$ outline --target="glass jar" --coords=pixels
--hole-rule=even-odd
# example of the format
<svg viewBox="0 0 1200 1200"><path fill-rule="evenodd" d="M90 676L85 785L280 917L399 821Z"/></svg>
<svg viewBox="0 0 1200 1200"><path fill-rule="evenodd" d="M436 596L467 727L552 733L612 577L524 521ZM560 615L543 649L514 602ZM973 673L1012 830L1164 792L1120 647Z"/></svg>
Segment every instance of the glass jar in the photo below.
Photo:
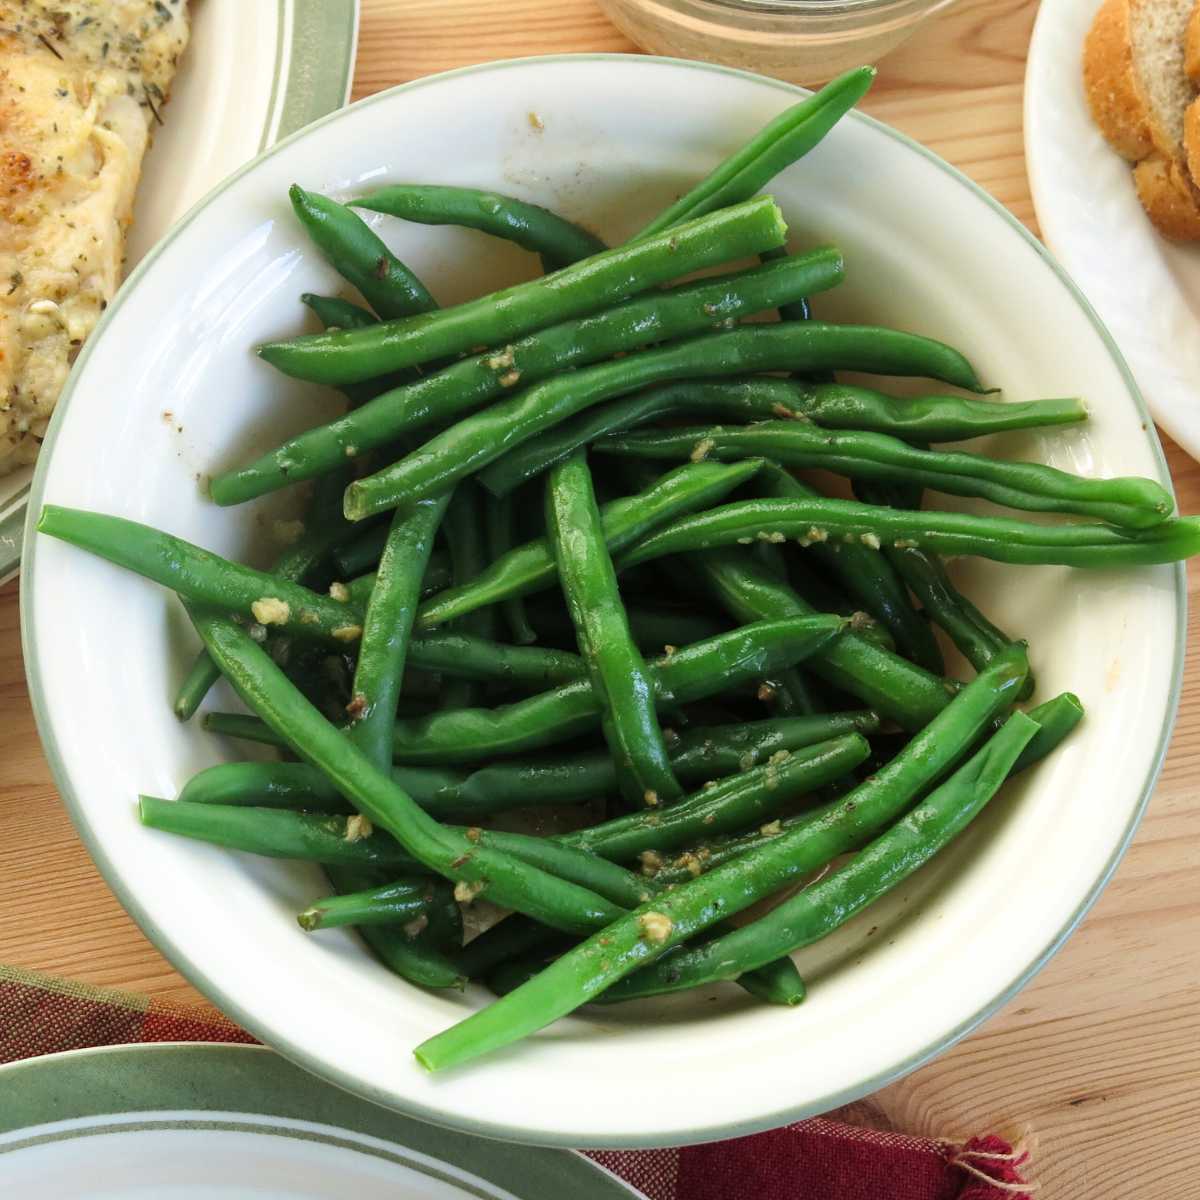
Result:
<svg viewBox="0 0 1200 1200"><path fill-rule="evenodd" d="M955 0L599 0L611 21L643 49L652 53L720 63L806 84L820 84L851 67L875 62L909 36L921 20L952 4Z"/></svg>

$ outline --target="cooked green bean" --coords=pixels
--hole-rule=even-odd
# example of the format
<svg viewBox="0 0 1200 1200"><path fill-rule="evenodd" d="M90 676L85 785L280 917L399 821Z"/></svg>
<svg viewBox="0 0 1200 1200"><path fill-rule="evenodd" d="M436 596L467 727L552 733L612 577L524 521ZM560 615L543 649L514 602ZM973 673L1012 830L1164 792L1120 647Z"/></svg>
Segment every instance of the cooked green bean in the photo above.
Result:
<svg viewBox="0 0 1200 1200"><path fill-rule="evenodd" d="M821 820L824 810L816 809L783 820L777 830L771 826L745 834L715 839L694 845L672 861L649 869L654 881L663 886L683 883L801 825ZM1029 711L1027 715L1038 724L1039 728L1010 771L1010 777L1026 769L1050 754L1072 731L1083 717L1083 708L1077 697L1069 693L1063 693ZM998 717L991 732L997 732L1004 721ZM857 842L848 849L860 848Z"/></svg>
<svg viewBox="0 0 1200 1200"><path fill-rule="evenodd" d="M475 819L515 808L582 803L613 794L617 783L613 759L604 751L584 751L552 757L493 763L472 771L395 765L392 778L426 810L441 819L453 817ZM723 776L751 770L781 752L795 750L850 733L875 733L880 719L870 711L858 711L756 721L736 724L664 731L673 768L682 782L694 787ZM232 762L205 768L186 783L178 797L184 801L339 812L350 812L350 805L319 771L303 762ZM213 713L208 728L219 733L227 719L236 720L228 731L233 737L246 730L242 722L256 719ZM255 734L270 733L257 721L252 730Z"/></svg>
<svg viewBox="0 0 1200 1200"><path fill-rule="evenodd" d="M356 815L305 813L269 808L166 800L144 795L139 800L139 818L144 826L253 854L270 857L365 867L380 867L399 872L420 871L424 869L387 831L373 828Z"/></svg>
<svg viewBox="0 0 1200 1200"><path fill-rule="evenodd" d="M490 563L495 563L516 546L514 496L507 495L488 502L485 506L485 523ZM514 596L502 601L500 607L512 641L520 645L527 645L537 641L537 634L529 622L522 597Z"/></svg>
<svg viewBox="0 0 1200 1200"><path fill-rule="evenodd" d="M776 754L768 763L720 780L659 811L631 813L555 838L559 842L617 861L629 861L646 852L676 851L703 836L740 831L751 825L772 821L784 806L840 778L867 758L871 749L861 734L853 733L826 742Z"/></svg>
<svg viewBox="0 0 1200 1200"><path fill-rule="evenodd" d="M291 376L334 385L370 379L390 371L467 351L478 345L497 346L560 321L594 313L648 289L701 268L729 262L784 243L787 228L773 199L762 197L708 214L651 238L603 252L547 276L513 286L451 308L392 321L364 329L320 333L261 345L257 351L267 362Z"/></svg>
<svg viewBox="0 0 1200 1200"><path fill-rule="evenodd" d="M217 503L234 504L331 470L373 448L387 444L405 432L447 422L504 394L519 381L527 386L554 374L652 344L695 334L771 307L783 298L832 287L844 277L840 252L826 247L773 265L689 283L628 302L587 317L564 321L492 351L476 354L405 386L390 391L335 420L301 434L244 467L215 477L209 489Z"/></svg>
<svg viewBox="0 0 1200 1200"><path fill-rule="evenodd" d="M616 764L618 782L627 801L646 808L680 798L684 790L672 770L657 713L655 692L645 663L633 640L603 532L591 476L585 456L579 452L555 467L548 476L546 492L546 525L564 595L591 686L601 706L601 727Z"/></svg>
<svg viewBox="0 0 1200 1200"><path fill-rule="evenodd" d="M825 366L901 374L933 375L967 388L979 386L972 367L956 350L932 340L891 330L811 322L748 326L643 351L617 361L599 364L538 383L463 419L429 439L419 450L383 469L350 484L345 493L345 516L354 520L440 492L500 458L506 452L592 406L660 382L703 375L740 374L756 370L799 370ZM617 441L606 439L616 449L643 436L634 434ZM782 451L772 443L771 453L778 459ZM801 428L797 423L787 422L789 431Z"/></svg>
<svg viewBox="0 0 1200 1200"><path fill-rule="evenodd" d="M452 1067L523 1038L582 1005L634 971L655 961L672 948L831 860L865 834L884 828L901 815L915 796L961 759L988 721L1010 703L1025 674L1023 656L1014 652L996 663L965 688L892 762L839 801L829 804L822 819L782 835L756 850L677 888L660 894L581 943L519 989L417 1047L416 1059L430 1071Z"/></svg>
<svg viewBox="0 0 1200 1200"><path fill-rule="evenodd" d="M361 633L362 609L318 593L291 581L234 562L164 532L118 517L46 504L39 519L38 530L78 546L176 591L191 602L219 608L265 627L279 628L304 639L328 640L345 646L358 640Z"/></svg>
<svg viewBox="0 0 1200 1200"><path fill-rule="evenodd" d="M277 557L271 574L300 583L334 554L354 526L347 522L340 510L340 497L350 477L346 471L337 471L321 478L316 484L307 507L299 536ZM220 676L220 672L206 651L201 649L178 691L172 708L180 721L190 720Z"/></svg>
<svg viewBox="0 0 1200 1200"><path fill-rule="evenodd" d="M1200 517L1181 517L1145 530L1125 531L1094 523L1045 525L1005 518L953 512L888 509L843 499L736 501L670 523L622 553L617 567L634 565L668 554L754 541L759 536L797 539L802 545L833 538L854 539L872 548L884 544L912 545L946 555L970 554L1012 564L1109 568L1177 562L1200 552Z"/></svg>
<svg viewBox="0 0 1200 1200"><path fill-rule="evenodd" d="M943 848L976 816L1004 783L1019 755L1037 731L1037 724L1019 711L1011 716L1000 731L911 812L857 853L847 866L789 898L757 920L662 961L621 981L604 998L608 1000L629 999L695 987L740 975L809 944L831 932L908 877Z"/></svg>
<svg viewBox="0 0 1200 1200"><path fill-rule="evenodd" d="M729 628L729 623L717 620L707 614L683 609L658 608L654 609L627 604L627 614L635 640L643 653L659 654L669 645L685 644L715 636ZM574 636L573 628L560 604L543 601L528 605L526 610L538 634L545 638L565 640Z"/></svg>
<svg viewBox="0 0 1200 1200"><path fill-rule="evenodd" d="M816 543L807 550L830 574L834 575L851 598L890 632L898 652L934 675L944 675L945 668L941 653L927 620L914 609L904 585L888 559L861 544ZM807 499L819 498L821 494L774 463L767 463L756 478L761 494L767 497Z"/></svg>
<svg viewBox="0 0 1200 1200"><path fill-rule="evenodd" d="M364 328L377 323L377 318L368 310L341 297L319 295L312 293L303 293L300 298L303 303L314 312L325 328Z"/></svg>
<svg viewBox="0 0 1200 1200"><path fill-rule="evenodd" d="M1070 513L1133 529L1144 529L1163 523L1175 507L1171 495L1153 480L1129 477L1088 479L1037 463L1006 461L962 451L926 451L885 434L822 430L800 421L769 421L746 427L690 427L661 432L647 431L607 437L595 445L598 451L660 459L715 457L719 459L770 456L787 467L820 468L856 479L917 484L955 495L981 497L1003 505L1032 511ZM360 481L351 484L348 492L362 485Z"/></svg>
<svg viewBox="0 0 1200 1200"><path fill-rule="evenodd" d="M376 766L386 768L391 760L391 743L405 663L411 654L410 642L421 586L436 533L453 499L448 495L427 499L394 515L373 588L367 601L348 711L352 718L350 738Z"/></svg>
<svg viewBox="0 0 1200 1200"><path fill-rule="evenodd" d="M769 181L816 146L833 127L866 93L877 74L874 67L859 67L837 77L814 95L784 111L737 151L721 163L704 179L642 229L635 240L652 236L687 220L757 194Z"/></svg>
<svg viewBox="0 0 1200 1200"><path fill-rule="evenodd" d="M385 967L406 980L424 987L463 990L466 980L453 957L461 946L461 915L453 901L452 890L442 881L434 884L436 898L428 911L428 925L414 932L402 926L386 925L362 925L358 931L364 942ZM375 873L357 868L331 865L324 868L333 886L341 893L356 893L376 882Z"/></svg>
<svg viewBox="0 0 1200 1200"><path fill-rule="evenodd" d="M427 878L401 878L367 889L324 898L314 903L300 913L297 919L301 927L309 932L348 925L385 924L406 925L427 917L427 911L434 899L433 879Z"/></svg>
<svg viewBox="0 0 1200 1200"><path fill-rule="evenodd" d="M546 688L580 678L586 671L579 655L564 651L533 646L512 646L469 637L463 633L427 633L413 639L409 653L413 666L445 675L468 680L491 681L522 688Z"/></svg>
<svg viewBox="0 0 1200 1200"><path fill-rule="evenodd" d="M394 750L395 760L412 764L477 761L499 755L506 756L557 744L597 727L601 708L588 681L582 680L496 709L476 709L441 712L397 723ZM687 646L648 665L656 696L663 703L683 704L763 676L782 666L791 666L813 654L841 632L845 623L839 618L816 615L785 621L748 625L705 642Z"/></svg>
<svg viewBox="0 0 1200 1200"><path fill-rule="evenodd" d="M600 239L547 209L504 195L472 188L406 184L384 186L349 202L353 207L369 209L421 224L465 226L502 238L540 255L561 267L604 251L606 247Z"/></svg>
<svg viewBox="0 0 1200 1200"><path fill-rule="evenodd" d="M472 895L485 890L489 899L569 932L586 931L601 914L611 911L610 905L597 895L472 842L432 820L386 775L381 772L335 727L326 721L295 688L260 646L227 618L190 608L189 613L208 649L243 700L300 756L321 769L371 823L387 829L421 864L461 885Z"/></svg>
<svg viewBox="0 0 1200 1200"><path fill-rule="evenodd" d="M388 319L426 313L437 308L436 303L417 277L393 255L382 240L351 209L324 196L306 191L298 185L292 185L289 194L294 212L318 248L340 274L358 289L381 317Z"/></svg>
<svg viewBox="0 0 1200 1200"><path fill-rule="evenodd" d="M758 463L710 464L688 464L659 477L655 483L639 493L606 503L599 509L608 553L615 555L641 537L680 514L708 507L757 473ZM418 627L428 630L479 608L515 596L524 596L554 583L557 572L553 549L545 536L516 548L489 566L472 584L440 593L423 604L418 614Z"/></svg>
<svg viewBox="0 0 1200 1200"><path fill-rule="evenodd" d="M911 731L921 728L948 704L951 693L942 679L861 637L852 626L844 635L809 658L806 667L825 681L867 702L875 710ZM744 547L733 545L692 555L699 577L734 617L743 621L793 618L812 611L809 605L783 581L777 578Z"/></svg>

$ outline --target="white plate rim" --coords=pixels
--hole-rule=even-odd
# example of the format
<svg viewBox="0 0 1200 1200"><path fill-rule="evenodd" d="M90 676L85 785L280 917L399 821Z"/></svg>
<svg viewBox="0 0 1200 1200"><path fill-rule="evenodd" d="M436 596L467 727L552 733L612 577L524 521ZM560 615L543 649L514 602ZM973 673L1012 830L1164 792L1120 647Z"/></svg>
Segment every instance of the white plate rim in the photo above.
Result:
<svg viewBox="0 0 1200 1200"><path fill-rule="evenodd" d="M330 1143L387 1160L452 1184L488 1200L501 1194L528 1200L560 1200L565 1186L583 1200L635 1200L640 1194L603 1167L575 1151L521 1147L448 1131L382 1108L320 1080L265 1047L213 1042L130 1043L71 1050L0 1065L0 1089L8 1099L0 1116L0 1169L6 1154L35 1146L107 1133L222 1129ZM437 1163L446 1163L453 1171L439 1172ZM133 1115L137 1122L113 1120ZM483 1192L475 1183L492 1185Z"/></svg>
<svg viewBox="0 0 1200 1200"><path fill-rule="evenodd" d="M275 63L271 94L258 144L258 153L347 103L352 89L360 19L360 0L331 3L326 0L276 0L278 16ZM0 504L0 586L20 569L26 509L32 489L32 480Z"/></svg>
<svg viewBox="0 0 1200 1200"><path fill-rule="evenodd" d="M1124 855L1142 819L1165 759L1179 706L1187 631L1186 573L1182 564L1173 564L1175 618L1173 660L1163 728L1126 828L1096 879L1073 913L996 997L931 1044L884 1072L804 1103L781 1106L756 1116L708 1125L671 1138L671 1144L686 1144L747 1135L846 1105L906 1075L949 1048L1008 1003L1055 954L1095 903ZM77 831L114 894L172 966L232 1019L263 1040L270 1036L253 1017L234 1002L159 929L152 915L128 890L89 827L84 809L68 785L36 666L38 661L29 605L22 603L22 645L35 719L51 771ZM903 133L856 109L848 119L864 122L920 155L980 199L1024 239L1069 291L1109 352L1142 419L1160 483L1173 491L1165 456L1140 391L1118 347L1085 296L1045 246L997 200L945 160ZM553 62L628 62L630 55L597 52L526 57L473 65L417 79L365 98L318 121L281 142L235 172L189 212L141 263L125 285L131 292L141 275L207 203L264 159L284 149L296 139L359 108L451 78ZM468 1133L541 1145L645 1148L664 1143L644 1134L607 1135L599 1142L585 1130L530 1130L455 1114L452 1127ZM662 56L637 55L637 62L725 74L767 85L796 98L812 94L808 89L736 68ZM271 1039L272 1048L291 1061L351 1091L366 1095L360 1082L309 1053L303 1046ZM29 583L33 585L37 540L32 536L46 481L48 458L34 474L27 530L31 546L26 565ZM450 1125L446 1112L406 1097L403 1111L429 1123ZM53 443L73 393L78 371L70 379L48 430L47 443ZM84 361L120 305L114 301L79 358ZM382 1105L399 1101L371 1092L369 1098Z"/></svg>

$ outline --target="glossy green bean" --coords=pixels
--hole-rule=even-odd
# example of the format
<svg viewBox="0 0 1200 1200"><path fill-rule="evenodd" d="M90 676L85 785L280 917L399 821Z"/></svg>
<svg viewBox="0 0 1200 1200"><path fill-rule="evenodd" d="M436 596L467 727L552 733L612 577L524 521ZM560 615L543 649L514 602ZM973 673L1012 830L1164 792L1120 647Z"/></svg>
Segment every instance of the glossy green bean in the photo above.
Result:
<svg viewBox="0 0 1200 1200"><path fill-rule="evenodd" d="M265 626L281 629L307 640L316 639L348 646L361 636L362 610L283 578L236 563L164 532L118 517L46 504L39 517L38 530L76 545L171 589L195 603L216 607Z"/></svg>
<svg viewBox="0 0 1200 1200"><path fill-rule="evenodd" d="M428 922L422 930L387 924L359 926L358 933L373 954L387 968L407 981L424 987L461 990L467 981L453 957L461 946L462 927L461 915L453 901L452 891L445 882L434 883L435 900L428 910ZM372 872L346 866L325 866L325 870L337 892L353 894L373 885L378 877Z"/></svg>
<svg viewBox="0 0 1200 1200"><path fill-rule="evenodd" d="M299 913L297 919L300 927L309 932L348 925L381 924L406 925L427 917L427 911L434 898L433 880L426 878L401 878L371 888L323 898L315 902Z"/></svg>
<svg viewBox="0 0 1200 1200"><path fill-rule="evenodd" d="M607 248L599 238L545 208L497 193L472 188L406 184L384 186L349 202L353 207L369 209L421 224L465 226L510 241L551 261L559 268L603 251Z"/></svg>
<svg viewBox="0 0 1200 1200"><path fill-rule="evenodd" d="M915 808L855 855L848 865L780 903L762 918L658 963L621 981L604 999L629 999L695 987L740 975L809 944L831 932L907 878L955 838L1003 785L1019 755L1037 731L1037 724L1019 711L1010 717L999 732Z"/></svg>
<svg viewBox="0 0 1200 1200"><path fill-rule="evenodd" d="M782 820L778 829L771 827L746 834L714 839L692 846L674 860L648 868L654 880L663 887L683 883L799 826L822 820L825 810L816 809ZM1078 724L1085 713L1080 702L1072 693L1063 693L1028 711L1027 715L1038 724L1038 729L1010 771L1010 776L1021 772L1052 753ZM1003 723L1003 717L996 719L991 732L997 732ZM850 849L861 848L856 842Z"/></svg>
<svg viewBox="0 0 1200 1200"><path fill-rule="evenodd" d="M655 483L638 493L601 506L600 515L608 553L616 555L641 537L680 514L708 507L757 473L758 464L688 464L659 477ZM524 596L553 584L558 572L549 539L543 537L516 548L489 566L472 584L436 595L420 607L417 626L428 630L480 607L516 596Z"/></svg>
<svg viewBox="0 0 1200 1200"><path fill-rule="evenodd" d="M596 404L669 380L718 374L743 374L748 371L799 370L824 366L902 374L930 374L968 388L979 386L973 368L958 352L936 341L891 330L811 322L748 326L643 351L614 362L603 363L538 383L463 419L429 439L418 451L379 471L351 483L345 492L345 516L356 521L391 507L440 492L500 458L503 454ZM635 434L598 443L618 448L643 436ZM771 453L778 459L782 451L772 443ZM787 422L789 430L800 428L797 423Z"/></svg>
<svg viewBox="0 0 1200 1200"><path fill-rule="evenodd" d="M1152 528L1169 518L1174 506L1172 496L1156 481L1130 477L1088 479L1037 463L1000 460L964 451L927 451L885 434L821 430L801 421L769 421L746 427L690 427L661 432L644 431L605 438L595 445L598 451L662 459L714 456L719 459L770 456L787 467L820 468L857 479L916 484L955 495L979 497L1022 510L1076 514L1132 529Z"/></svg>
<svg viewBox="0 0 1200 1200"><path fill-rule="evenodd" d="M363 307L341 297L320 295L312 293L303 293L299 299L318 317L325 329L334 329L365 328L378 322L376 316Z"/></svg>
<svg viewBox="0 0 1200 1200"><path fill-rule="evenodd" d="M319 194L306 191L298 185L291 185L289 195L295 214L318 248L340 274L358 289L381 317L388 319L426 313L436 308L436 303L418 278L390 252L386 245L357 214L347 207Z"/></svg>
<svg viewBox="0 0 1200 1200"><path fill-rule="evenodd" d="M671 852L706 836L741 831L754 824L771 821L792 802L844 776L868 757L871 747L860 734L854 733L792 751L779 751L768 763L720 780L659 811L630 813L556 838L559 842L617 861L629 861L647 852Z"/></svg>
<svg viewBox="0 0 1200 1200"><path fill-rule="evenodd" d="M617 774L609 753L586 751L551 757L493 763L474 770L404 766L392 767L392 778L427 811L440 818L476 819L516 808L583 803L614 794ZM664 731L672 766L681 781L693 787L765 764L772 756L851 733L877 732L880 718L868 710L754 721L745 723ZM202 769L183 786L178 799L199 803L232 804L334 812L350 812L350 805L319 771L303 762L230 762ZM238 714L213 714L218 730L223 720ZM237 737L240 723L229 731ZM253 732L266 731L259 722Z"/></svg>
<svg viewBox="0 0 1200 1200"><path fill-rule="evenodd" d="M455 487L449 506L444 527L451 568L451 586L461 587L471 584L487 566L489 559L485 546L483 494L473 480L465 480ZM451 629L469 636L495 641L498 633L497 611L492 607L483 607L455 621ZM440 707L449 708L472 707L482 702L484 692L473 681L458 676L445 688Z"/></svg>
<svg viewBox="0 0 1200 1200"><path fill-rule="evenodd" d="M1177 562L1200 552L1200 517L1181 517L1145 530L1125 531L1098 524L1043 525L1006 518L951 512L888 509L847 500L759 500L734 502L674 521L622 553L618 566L630 566L669 554L752 541L760 535L797 538L803 545L832 538L855 539L866 546L908 544L946 555L969 554L1018 565L1059 565L1094 568L1109 568Z"/></svg>
<svg viewBox="0 0 1200 1200"><path fill-rule="evenodd" d="M349 736L375 765L385 769L391 763L391 743L405 664L410 655L410 641L421 588L434 539L452 498L447 495L422 501L394 515L379 565L376 580L365 608L349 708L352 719Z"/></svg>
<svg viewBox="0 0 1200 1200"><path fill-rule="evenodd" d="M853 624L841 638L814 654L806 667L825 681L867 702L876 711L912 731L921 728L948 704L951 693L943 680L855 633ZM692 555L700 579L738 621L787 619L811 612L811 607L783 581L768 571L745 547L732 545Z"/></svg>
<svg viewBox="0 0 1200 1200"><path fill-rule="evenodd" d="M397 723L393 755L397 761L413 764L461 763L517 754L557 744L597 727L601 707L586 679L499 708L449 711ZM648 665L659 703L685 704L802 661L840 634L845 623L839 618L817 615L748 625L710 640L685 647Z"/></svg>
<svg viewBox="0 0 1200 1200"><path fill-rule="evenodd" d="M485 890L489 899L569 932L586 929L611 906L597 895L472 842L434 821L302 697L265 652L229 619L190 608L189 613L208 649L245 702L301 757L321 769L371 823L387 830L424 866L464 886L471 895Z"/></svg>
<svg viewBox="0 0 1200 1200"><path fill-rule="evenodd" d="M586 457L580 451L555 467L548 476L546 490L546 525L561 585L591 686L601 705L601 727L615 762L618 782L627 801L647 808L681 798L683 790L671 767L657 713L657 702L646 664L633 639L607 546Z"/></svg>
<svg viewBox="0 0 1200 1200"><path fill-rule="evenodd" d="M730 156L721 162L710 174L641 230L635 240L652 236L681 222L755 195L773 178L816 146L835 124L865 95L876 75L874 67L859 67L837 77L814 95L785 110Z"/></svg>
<svg viewBox="0 0 1200 1200"><path fill-rule="evenodd" d="M944 675L945 668L941 653L927 620L914 609L904 585L889 559L864 546L825 542L812 545L807 552L838 581L851 599L890 632L896 649L912 662L935 675ZM820 498L820 493L774 463L767 463L756 478L760 493L766 497L808 499Z"/></svg>
<svg viewBox="0 0 1200 1200"><path fill-rule="evenodd" d="M844 276L840 252L826 248L768 266L698 281L637 298L587 317L564 321L503 346L456 362L411 384L390 391L335 420L301 434L244 467L214 477L209 490L219 504L234 504L326 472L373 448L390 443L405 432L447 422L502 395L520 382L527 386L549 376L652 344L692 335L771 307L783 298L834 286Z"/></svg>
<svg viewBox="0 0 1200 1200"><path fill-rule="evenodd" d="M654 962L670 949L829 861L866 831L885 828L905 810L912 799L964 756L977 734L995 714L1009 704L1024 675L1024 657L1014 653L981 674L888 765L838 802L829 805L823 819L780 836L758 849L671 891L660 894L570 950L539 975L504 998L422 1044L414 1051L420 1064L430 1070L447 1069L521 1039L582 1005L636 970Z"/></svg>
<svg viewBox="0 0 1200 1200"><path fill-rule="evenodd" d="M367 329L321 333L261 345L257 351L271 365L294 377L335 385L369 379L394 370L467 351L480 344L496 346L564 320L596 312L648 289L704 267L732 261L783 243L787 229L775 201L767 196L723 209L673 228L670 232L601 253L556 272L441 311L383 323Z"/></svg>

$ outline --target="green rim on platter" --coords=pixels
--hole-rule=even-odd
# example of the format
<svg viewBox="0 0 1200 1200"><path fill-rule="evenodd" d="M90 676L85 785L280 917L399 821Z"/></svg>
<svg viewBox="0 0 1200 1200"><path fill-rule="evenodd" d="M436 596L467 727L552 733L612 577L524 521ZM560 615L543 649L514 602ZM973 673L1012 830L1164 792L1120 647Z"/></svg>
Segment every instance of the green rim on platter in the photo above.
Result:
<svg viewBox="0 0 1200 1200"><path fill-rule="evenodd" d="M1165 758L1179 703L1186 641L1186 578L1183 563L1172 567L1176 611L1172 672L1163 727L1136 804L1115 849L1078 907L993 1000L896 1067L801 1105L784 1106L750 1119L701 1127L670 1140L682 1144L742 1136L846 1105L905 1075L948 1048L1001 1008L1049 961L1093 905L1125 853L1143 815ZM78 833L117 898L172 965L227 1015L288 1059L380 1104L397 1104L397 1097L375 1090L313 1055L307 1047L277 1037L231 998L158 928L153 914L133 897L92 832L78 798L69 785L47 711L29 606L22 606L22 641L32 704L47 760ZM545 62L618 62L725 74L767 85L792 98L811 95L808 89L734 68L668 57L591 53L534 57L481 64L425 77L367 97L348 109L332 113L235 172L175 226L136 269L79 357L85 361L99 334L120 308L121 298L207 203L262 160L282 150L292 141L360 107L452 78L490 71L514 70ZM1023 238L1067 289L1102 341L1124 381L1130 400L1142 419L1160 483L1174 494L1169 470L1149 412L1122 355L1088 301L1042 243L1003 206L969 178L927 148L893 128L857 110L848 119L866 123L932 163L957 185L968 189ZM529 1131L515 1125L474 1121L458 1115L455 1126L493 1138L529 1139ZM597 1146L585 1129L538 1133L540 1143L564 1146ZM51 448L70 403L80 371L74 371L48 428L46 447ZM44 454L34 476L27 531L29 535L42 502L48 460ZM637 1148L661 1144L650 1134L604 1138L604 1148ZM404 1111L425 1121L446 1121L444 1112L407 1099ZM37 559L37 546L32 537L25 568L32 585Z"/></svg>
<svg viewBox="0 0 1200 1200"><path fill-rule="evenodd" d="M277 0L278 29L271 95L257 144L258 153L307 125L339 109L348 101L352 82L358 30L359 0ZM12 494L0 499L0 584L19 570L30 485L28 479ZM48 437L41 454L47 453Z"/></svg>
<svg viewBox="0 0 1200 1200"><path fill-rule="evenodd" d="M69 1051L0 1067L0 1165L6 1153L84 1137L146 1131L227 1130L319 1142L371 1155L449 1183L484 1200L500 1200L500 1193L525 1200L559 1200L568 1194L582 1200L628 1200L636 1194L610 1174L576 1153L563 1150L536 1150L451 1132L387 1111L317 1079L264 1047L166 1043Z"/></svg>

